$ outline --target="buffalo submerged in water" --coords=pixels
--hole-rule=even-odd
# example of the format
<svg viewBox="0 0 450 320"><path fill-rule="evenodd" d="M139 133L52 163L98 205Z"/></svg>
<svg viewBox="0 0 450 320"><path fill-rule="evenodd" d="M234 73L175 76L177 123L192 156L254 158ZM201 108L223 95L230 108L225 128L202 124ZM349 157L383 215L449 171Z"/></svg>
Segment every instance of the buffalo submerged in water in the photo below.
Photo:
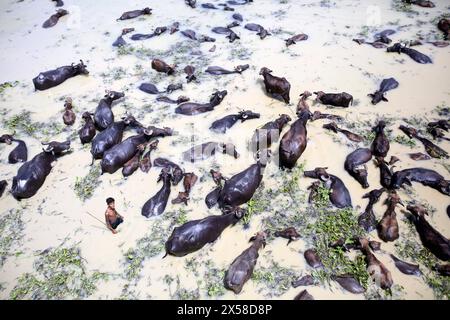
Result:
<svg viewBox="0 0 450 320"><path fill-rule="evenodd" d="M24 163L19 169L17 174L13 179L11 191L13 196L18 200L33 197L44 183L52 168L52 163L57 160L57 158L63 155L65 151L69 150L70 146L70 141L64 142L50 142L46 148L29 161Z"/></svg>

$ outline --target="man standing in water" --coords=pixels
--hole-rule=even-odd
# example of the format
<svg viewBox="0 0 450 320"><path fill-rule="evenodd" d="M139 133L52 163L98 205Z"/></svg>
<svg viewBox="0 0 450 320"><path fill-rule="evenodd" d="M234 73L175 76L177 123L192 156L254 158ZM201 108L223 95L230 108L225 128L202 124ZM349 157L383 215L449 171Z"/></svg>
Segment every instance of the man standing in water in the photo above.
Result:
<svg viewBox="0 0 450 320"><path fill-rule="evenodd" d="M115 199L110 197L106 199L107 207L105 214L106 225L108 229L112 231L113 234L116 234L117 232L115 229L124 221L124 217L117 213L117 212L115 208Z"/></svg>

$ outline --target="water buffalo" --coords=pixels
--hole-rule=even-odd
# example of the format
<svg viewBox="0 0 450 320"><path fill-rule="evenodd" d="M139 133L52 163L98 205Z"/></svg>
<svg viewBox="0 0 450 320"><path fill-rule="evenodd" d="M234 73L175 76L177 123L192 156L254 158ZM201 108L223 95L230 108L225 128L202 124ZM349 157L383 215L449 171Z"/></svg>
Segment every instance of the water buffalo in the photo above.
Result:
<svg viewBox="0 0 450 320"><path fill-rule="evenodd" d="M436 158L449 158L449 156L447 152L441 148L439 147L429 140L419 135L418 131L414 128L410 127L407 127L403 125L400 125L399 129L403 131L406 135L411 138L415 138L422 142L424 146L426 151L431 157Z"/></svg>
<svg viewBox="0 0 450 320"><path fill-rule="evenodd" d="M391 188L397 189L403 186L403 184L412 185L411 182L418 182L424 185L435 189L443 194L450 196L450 180L445 180L445 178L437 172L430 169L422 168L410 168L395 172L392 178Z"/></svg>
<svg viewBox="0 0 450 320"><path fill-rule="evenodd" d="M161 172L157 181L158 182L162 180L163 181L163 185L159 191L145 203L141 210L141 214L146 217L156 216L161 215L164 211L166 207L171 190L171 183L172 177L170 173L168 168L162 168Z"/></svg>
<svg viewBox="0 0 450 320"><path fill-rule="evenodd" d="M136 41L140 40L144 40L149 39L156 36L159 36L168 30L168 28L164 26L165 27L157 27L152 33L148 34L134 34L131 36L131 40Z"/></svg>
<svg viewBox="0 0 450 320"><path fill-rule="evenodd" d="M367 265L367 270L372 279L383 289L389 289L393 284L392 276L390 272L376 257L370 250L369 243L367 239L361 238L360 241L361 246L361 250L365 256L365 260Z"/></svg>
<svg viewBox="0 0 450 320"><path fill-rule="evenodd" d="M249 23L245 25L244 28L251 31L256 31L257 33L257 35L259 35L261 40L265 38L266 36L271 35L264 27L258 24L253 23Z"/></svg>
<svg viewBox="0 0 450 320"><path fill-rule="evenodd" d="M350 140L354 142L361 142L365 139L363 137L357 134L351 132L345 129L339 128L337 124L334 122L333 122L323 125L323 128L334 132L337 133L339 132L343 134Z"/></svg>
<svg viewBox="0 0 450 320"><path fill-rule="evenodd" d="M179 192L178 197L172 200L172 204L175 204L184 203L186 206L189 199L189 195L192 188L195 184L198 178L194 173L185 173L184 176L183 184L184 190L183 192Z"/></svg>
<svg viewBox="0 0 450 320"><path fill-rule="evenodd" d="M100 131L104 130L110 125L114 122L114 115L111 109L113 102L125 96L124 92L109 91L107 90L105 95L103 99L101 99L95 111L94 115L94 119L96 128Z"/></svg>
<svg viewBox="0 0 450 320"><path fill-rule="evenodd" d="M390 189L392 184L392 178L393 174L392 170L384 159L383 157L375 157L375 162L376 166L380 169L380 184L385 188Z"/></svg>
<svg viewBox="0 0 450 320"><path fill-rule="evenodd" d="M245 122L247 120L260 118L260 114L259 113L255 113L250 110L245 110L247 111L241 111L237 113L239 114L234 114L228 115L220 119L213 122L209 129L217 133L224 133L229 129L239 120L241 120L241 122Z"/></svg>
<svg viewBox="0 0 450 320"><path fill-rule="evenodd" d="M251 150L255 153L262 151L271 147L272 142L276 142L279 138L281 132L286 125L292 119L287 115L283 113L280 117L263 125L261 128L255 130L251 140L250 150Z"/></svg>
<svg viewBox="0 0 450 320"><path fill-rule="evenodd" d="M442 18L438 23L438 29L444 33L444 38L445 40L449 40L450 30L450 19L444 18Z"/></svg>
<svg viewBox="0 0 450 320"><path fill-rule="evenodd" d="M181 31L181 35L182 34L187 37L191 39L192 40L197 40L197 37L195 31L188 29Z"/></svg>
<svg viewBox="0 0 450 320"><path fill-rule="evenodd" d="M318 179L325 183L325 185L331 192L329 196L330 200L332 204L339 208L352 207L352 203L349 191L348 190L342 181L342 180L335 176L327 173L325 168L318 167L311 171L304 171L304 176L309 178Z"/></svg>
<svg viewBox="0 0 450 320"><path fill-rule="evenodd" d="M360 284L358 280L357 280L351 275L338 275L340 276L333 275L332 278L335 281L343 288L348 291L355 294L360 294L365 292L365 291L364 287Z"/></svg>
<svg viewBox="0 0 450 320"><path fill-rule="evenodd" d="M288 245L293 241L295 241L299 239L300 237L300 235L294 227L289 227L282 230L276 231L274 234L275 237L281 237L287 239L288 239L288 241L287 245Z"/></svg>
<svg viewBox="0 0 450 320"><path fill-rule="evenodd" d="M363 188L368 188L369 186L367 179L368 175L366 163L372 158L372 154L370 150L366 148L358 148L347 156L344 165L345 170L354 178L360 183Z"/></svg>
<svg viewBox="0 0 450 320"><path fill-rule="evenodd" d="M32 80L36 90L45 90L56 86L62 83L68 79L76 76L82 74L86 75L90 73L89 72L84 64L81 59L79 64L67 66L60 67L56 69L44 72L42 72Z"/></svg>
<svg viewBox="0 0 450 320"><path fill-rule="evenodd" d="M129 160L134 156L139 145L143 144L155 137L162 137L167 136L172 134L172 130L168 128L160 129L154 127L150 127L142 130L142 133L130 137L120 143L115 145L109 149L105 151L101 163L102 174L106 172L112 174L120 168Z"/></svg>
<svg viewBox="0 0 450 320"><path fill-rule="evenodd" d="M170 169L172 176L172 182L175 187L183 178L184 174L184 173L180 166L173 162L167 159L163 158L158 158L154 160L153 165L157 167L165 167L169 169Z"/></svg>
<svg viewBox="0 0 450 320"><path fill-rule="evenodd" d="M128 115L125 117L123 117L121 121L111 123L107 128L96 135L92 142L90 151L92 155L92 164L95 159L102 159L104 152L122 141L124 129L128 126L141 127L141 125L132 115Z"/></svg>
<svg viewBox="0 0 450 320"><path fill-rule="evenodd" d="M383 79L380 85L380 87L376 92L372 94L368 94L372 99L371 104L375 105L381 101L388 101L385 97L384 95L387 91L392 90L398 87L399 83L393 78Z"/></svg>
<svg viewBox="0 0 450 320"><path fill-rule="evenodd" d="M243 22L243 17L242 15L238 13L234 13L232 16L232 18L238 21Z"/></svg>
<svg viewBox="0 0 450 320"><path fill-rule="evenodd" d="M210 99L210 103L198 103L186 102L181 104L175 109L175 113L179 114L188 115L195 115L206 112L214 110L215 107L221 103L224 98L227 94L226 90L221 91L217 91L213 93Z"/></svg>
<svg viewBox="0 0 450 320"><path fill-rule="evenodd" d="M184 96L180 96L176 99L178 100L174 100L166 96L160 96L156 98L157 101L169 103L174 104L180 104L184 102L188 102L190 100L188 97Z"/></svg>
<svg viewBox="0 0 450 320"><path fill-rule="evenodd" d="M1 180L0 183L0 196L1 198L8 184L6 180Z"/></svg>
<svg viewBox="0 0 450 320"><path fill-rule="evenodd" d="M314 278L310 275L306 275L300 278L301 279L296 280L291 283L294 288L296 288L300 286L309 286L314 284L315 283Z"/></svg>
<svg viewBox="0 0 450 320"><path fill-rule="evenodd" d="M156 70L158 72L165 73L168 75L172 75L175 71L175 65L169 65L163 61L159 59L153 59L151 65L152 69Z"/></svg>
<svg viewBox="0 0 450 320"><path fill-rule="evenodd" d="M70 13L66 10L62 9L58 9L56 13L52 15L43 23L42 27L45 28L49 28L55 26L58 22L60 18Z"/></svg>
<svg viewBox="0 0 450 320"><path fill-rule="evenodd" d="M228 70L218 66L210 66L204 71L207 73L214 75L234 74L235 73L241 74L241 73L249 68L249 65L247 64L245 65L239 65L235 67L233 71Z"/></svg>
<svg viewBox="0 0 450 320"><path fill-rule="evenodd" d="M326 119L334 121L341 121L344 119L340 116L331 114L326 114L319 112L321 111L316 110L315 112L314 110L312 117L311 116L311 121L314 121L320 119ZM348 130L345 130L339 129L342 130L340 132L344 133L349 139L352 139L348 136L342 131L346 131ZM352 135L354 135L353 133Z"/></svg>
<svg viewBox="0 0 450 320"><path fill-rule="evenodd" d="M338 107L344 107L346 108L353 103L353 97L352 95L345 92L339 93L325 93L322 91L318 91L313 93L316 95L316 101L326 105L330 105Z"/></svg>
<svg viewBox="0 0 450 320"><path fill-rule="evenodd" d="M379 238L386 242L391 242L397 240L399 237L399 227L398 222L396 218L396 214L395 209L397 204L402 204L400 198L395 191L390 193L386 202L388 205L388 207L382 218L377 225L377 229Z"/></svg>
<svg viewBox="0 0 450 320"><path fill-rule="evenodd" d="M433 270L437 271L437 272L443 276L450 276L450 264L440 264L442 265L436 264L437 265L433 266Z"/></svg>
<svg viewBox="0 0 450 320"><path fill-rule="evenodd" d="M291 45L295 44L300 41L303 41L308 39L308 35L304 34L297 34L285 40L286 44L287 47Z"/></svg>
<svg viewBox="0 0 450 320"><path fill-rule="evenodd" d="M310 266L315 269L318 268L323 268L324 266L321 260L316 251L317 250L311 249L307 249L304 253L304 257L309 266Z"/></svg>
<svg viewBox="0 0 450 320"><path fill-rule="evenodd" d="M128 43L122 37L128 33L132 32L136 29L132 28L125 28L123 29L122 30L121 35L113 42L112 46L116 47L120 47L125 45Z"/></svg>
<svg viewBox="0 0 450 320"><path fill-rule="evenodd" d="M419 152L415 153L409 153L409 157L414 160L417 161L429 160L432 158L429 155Z"/></svg>
<svg viewBox="0 0 450 320"><path fill-rule="evenodd" d="M42 152L38 154L29 161L25 162L19 169L16 176L13 179L11 192L15 199L20 200L34 196L43 184L51 171L53 162L56 161L58 157L62 156L70 147L70 141L60 142L53 141L46 144L47 146Z"/></svg>
<svg viewBox="0 0 450 320"><path fill-rule="evenodd" d="M403 273L409 275L417 275L417 276L421 274L419 267L419 265L409 263L401 260L392 254L390 254L390 256L394 261L396 267Z"/></svg>
<svg viewBox="0 0 450 320"><path fill-rule="evenodd" d="M304 290L302 290L299 294L295 296L293 300L315 300L313 296L311 294L310 295L306 289Z"/></svg>
<svg viewBox="0 0 450 320"><path fill-rule="evenodd" d="M235 258L228 269L225 274L224 281L225 288L232 290L235 294L239 294L241 292L244 285L251 277L259 255L258 251L266 245L266 234L263 232L259 232L249 240L253 241L252 245L241 253L238 257Z"/></svg>
<svg viewBox="0 0 450 320"><path fill-rule="evenodd" d="M186 78L188 83L197 79L194 73L195 71L195 67L191 66L192 65L188 65L184 68L184 72L186 73Z"/></svg>
<svg viewBox="0 0 450 320"><path fill-rule="evenodd" d="M193 162L204 160L209 158L214 155L218 150L220 153L227 154L234 157L236 160L239 156L239 155L235 147L232 143L227 143L207 142L200 145L195 146L186 151L182 153L183 160Z"/></svg>
<svg viewBox="0 0 450 320"><path fill-rule="evenodd" d="M262 170L264 166L259 160L257 163L252 165L246 169L226 180L218 198L219 207L222 209L233 208L248 202L252 197L263 179Z"/></svg>
<svg viewBox="0 0 450 320"><path fill-rule="evenodd" d="M142 155L145 150L146 146L147 145L143 144L137 147L137 150L134 156L123 165L122 174L125 178L133 174L139 167L140 163L140 159Z"/></svg>
<svg viewBox="0 0 450 320"><path fill-rule="evenodd" d="M433 2L426 0L403 0L401 1L408 4L412 4L417 5L423 7L434 8L435 6Z"/></svg>
<svg viewBox="0 0 450 320"><path fill-rule="evenodd" d="M373 209L374 204L378 202L380 197L386 189L382 188L380 189L376 189L371 191L363 196L363 198L368 198L369 202L365 210L358 218L358 225L362 227L366 232L370 232L376 228L377 224L376 218L374 214Z"/></svg>
<svg viewBox="0 0 450 320"><path fill-rule="evenodd" d="M69 126L74 124L76 119L76 116L72 109L73 109L72 100L70 97L67 97L64 106L65 110L63 114L63 121L65 125Z"/></svg>
<svg viewBox="0 0 450 320"><path fill-rule="evenodd" d="M286 104L290 104L290 99L289 95L290 89L290 84L283 76L282 78L275 76L271 75L272 70L264 67L260 71L260 75L264 76L264 84L267 92L274 97L278 97L278 96L282 98Z"/></svg>
<svg viewBox="0 0 450 320"><path fill-rule="evenodd" d="M387 52L396 52L400 54L402 53L407 54L410 58L419 63L424 64L432 63L432 61L429 57L422 53L414 49L406 47L403 43L397 43L392 46L387 48Z"/></svg>
<svg viewBox="0 0 450 320"><path fill-rule="evenodd" d="M307 130L306 126L307 122L311 116L310 110L305 110L300 113L299 117L291 126L289 130L285 133L280 142L279 149L279 158L280 162L279 164L281 168L285 168L292 169L295 165L298 159L300 158L307 146Z"/></svg>
<svg viewBox="0 0 450 320"><path fill-rule="evenodd" d="M132 19L138 17L142 15L151 15L153 10L147 7L141 10L134 10L125 12L116 20L123 20Z"/></svg>
<svg viewBox="0 0 450 320"><path fill-rule="evenodd" d="M165 244L166 254L168 254L180 257L196 251L200 249L207 244L215 241L228 226L236 224L244 215L245 213L243 209L238 208L233 212L221 215L212 215L202 219L190 221L179 227L175 227L171 235Z"/></svg>
<svg viewBox="0 0 450 320"><path fill-rule="evenodd" d="M413 205L407 205L407 210L411 212L412 216L412 221L414 224L421 240L422 244L434 254L438 258L444 261L450 261L450 240L445 237L430 225L428 221L427 222L424 215L429 215L424 207L419 205L411 206Z"/></svg>
<svg viewBox="0 0 450 320"><path fill-rule="evenodd" d="M149 147L149 149L140 160L139 162L139 166L142 172L146 173L150 170L152 166L152 162L150 156L152 151L156 149L159 143L159 140L154 140L148 145Z"/></svg>
<svg viewBox="0 0 450 320"><path fill-rule="evenodd" d="M192 8L195 8L196 6L196 0L185 0L185 3Z"/></svg>
<svg viewBox="0 0 450 320"><path fill-rule="evenodd" d="M81 143L84 144L91 142L94 137L96 134L96 130L94 121L91 116L94 114L87 112L82 113L82 117L85 122L83 126L78 132L80 139Z"/></svg>
<svg viewBox="0 0 450 320"><path fill-rule="evenodd" d="M384 132L386 125L385 121L382 120L378 122L378 123L372 130L376 135L371 145L371 150L373 155L377 157L386 157L387 154L390 148L390 145L389 140Z"/></svg>
<svg viewBox="0 0 450 320"><path fill-rule="evenodd" d="M56 7L59 7L64 6L64 2L61 0L53 0L51 1L56 2Z"/></svg>
<svg viewBox="0 0 450 320"><path fill-rule="evenodd" d="M13 164L20 162L26 162L28 157L28 152L27 147L24 141L22 140L16 139L13 137L15 133L15 132L11 135L7 134L0 136L0 143L5 143L9 145L11 145L13 141L18 143L16 147L9 153L8 158L8 163Z"/></svg>

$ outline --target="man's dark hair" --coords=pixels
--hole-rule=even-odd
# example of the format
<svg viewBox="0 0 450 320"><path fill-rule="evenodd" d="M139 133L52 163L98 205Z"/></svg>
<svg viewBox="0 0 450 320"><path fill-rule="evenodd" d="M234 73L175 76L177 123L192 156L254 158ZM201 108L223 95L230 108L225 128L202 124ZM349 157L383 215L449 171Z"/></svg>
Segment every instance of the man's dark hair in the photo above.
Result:
<svg viewBox="0 0 450 320"><path fill-rule="evenodd" d="M108 205L114 202L115 202L114 198L110 197L106 199L106 202Z"/></svg>

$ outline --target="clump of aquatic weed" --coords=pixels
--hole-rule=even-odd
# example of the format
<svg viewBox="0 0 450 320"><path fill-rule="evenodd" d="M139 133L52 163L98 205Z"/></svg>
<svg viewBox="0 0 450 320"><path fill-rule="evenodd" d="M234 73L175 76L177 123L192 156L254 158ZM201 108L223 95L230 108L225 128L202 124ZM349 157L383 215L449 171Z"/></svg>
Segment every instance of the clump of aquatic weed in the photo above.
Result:
<svg viewBox="0 0 450 320"><path fill-rule="evenodd" d="M3 94L7 88L11 88L16 87L19 83L19 81L14 81L12 82L5 82L1 84L0 85L0 94Z"/></svg>
<svg viewBox="0 0 450 320"><path fill-rule="evenodd" d="M150 224L149 230L146 236L137 240L137 246L126 251L124 255L125 264L125 268L123 276L126 280L136 283L139 280L144 261L148 258L154 257L163 252L167 238L174 226L183 224L188 221L187 216L188 211L182 208L181 208L176 211L166 212L164 221L159 220L151 221Z"/></svg>
<svg viewBox="0 0 450 320"><path fill-rule="evenodd" d="M75 193L79 199L83 201L87 200L92 196L94 192L96 187L98 187L100 182L99 179L101 175L101 170L99 166L92 166L88 173L85 177L76 177L74 188Z"/></svg>
<svg viewBox="0 0 450 320"><path fill-rule="evenodd" d="M323 283L329 283L333 275L344 275L342 274L352 275L363 287L367 288L368 284L369 276L366 270L366 265L362 255L358 255L354 260L350 259L344 250L340 247L331 248L330 244L340 241L347 243L351 243L354 239L364 235L364 230L358 225L357 218L352 208L344 208L332 212L327 210L319 209L316 221L308 226L314 247L324 266L324 270L314 271L313 276Z"/></svg>
<svg viewBox="0 0 450 320"><path fill-rule="evenodd" d="M252 275L251 279L256 282L259 286L259 291L264 293L265 296L270 297L276 297L280 296L290 289L291 285L291 281L296 277L297 273L294 269L292 269L281 266L275 261L271 260L269 267L258 267Z"/></svg>
<svg viewBox="0 0 450 320"><path fill-rule="evenodd" d="M31 118L31 111L23 111L3 121L3 126L12 131L17 130L23 131L29 135L37 139L41 140L41 139L45 140L49 137L57 135L63 131L64 127L60 122L54 121L49 120L48 123L38 122L33 122Z"/></svg>
<svg viewBox="0 0 450 320"><path fill-rule="evenodd" d="M20 240L22 239L24 227L24 223L22 219L22 211L13 209L9 211L9 213L5 214L0 217L0 267L3 266L7 258L12 255L11 251Z"/></svg>
<svg viewBox="0 0 450 320"><path fill-rule="evenodd" d="M77 247L68 247L49 250L45 250L34 263L35 272L22 274L17 280L17 284L10 293L10 298L14 300L19 299L46 299L50 300L57 299L76 299L85 298L93 294L96 290L98 281L107 279L109 275L97 271L89 275L86 270L85 263Z"/></svg>
<svg viewBox="0 0 450 320"><path fill-rule="evenodd" d="M208 297L217 297L221 296L225 294L225 289L223 283L226 271L225 269L220 269L216 266L212 260L206 261L204 277L203 278L205 283L203 287L205 290Z"/></svg>

